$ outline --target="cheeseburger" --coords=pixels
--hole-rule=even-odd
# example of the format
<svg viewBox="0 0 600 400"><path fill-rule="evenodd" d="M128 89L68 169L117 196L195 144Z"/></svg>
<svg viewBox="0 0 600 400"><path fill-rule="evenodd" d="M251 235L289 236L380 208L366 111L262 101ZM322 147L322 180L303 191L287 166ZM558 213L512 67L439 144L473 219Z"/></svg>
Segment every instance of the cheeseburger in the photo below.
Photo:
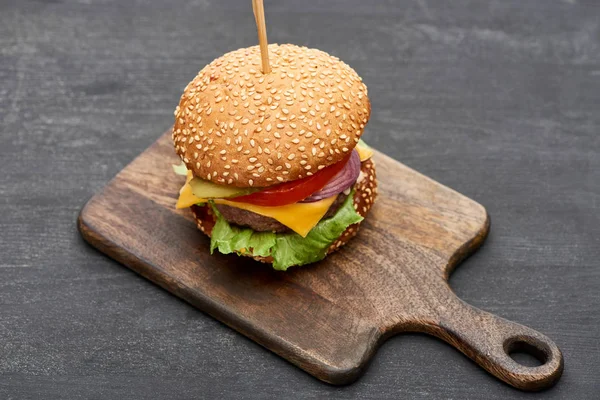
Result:
<svg viewBox="0 0 600 400"><path fill-rule="evenodd" d="M199 229L211 238L210 252L233 253L271 264L277 270L317 262L338 249L353 237L373 204L377 191L374 163L371 159L372 152L361 139L371 111L366 85L354 70L339 59L319 50L287 44L270 44L268 50L271 72L263 75L259 46L240 49L226 54L207 65L186 87L176 110L172 137L176 152L184 163L174 168L176 173L188 176L178 197L177 208L190 208Z"/></svg>

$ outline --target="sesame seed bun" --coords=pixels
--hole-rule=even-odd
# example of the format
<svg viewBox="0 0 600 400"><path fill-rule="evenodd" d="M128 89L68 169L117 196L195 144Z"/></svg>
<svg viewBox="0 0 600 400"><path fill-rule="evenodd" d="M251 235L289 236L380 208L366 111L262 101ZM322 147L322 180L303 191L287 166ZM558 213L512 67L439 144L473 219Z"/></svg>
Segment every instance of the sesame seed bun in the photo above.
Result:
<svg viewBox="0 0 600 400"><path fill-rule="evenodd" d="M354 184L354 192L353 205L355 209L362 217L366 217L372 206L377 195L377 186L375 166L371 159L365 161L361 164L362 178ZM198 229L210 237L216 221L214 214L209 206L201 206L195 205L191 207ZM349 226L338 239L331 244L328 250L328 255L337 250L349 241L353 237L357 234L361 222ZM249 253L245 253L244 256L249 256L260 262L269 263L273 262L272 257L267 257L253 256Z"/></svg>
<svg viewBox="0 0 600 400"><path fill-rule="evenodd" d="M272 73L262 74L259 46L240 49L226 54L207 65L187 86L175 111L175 123L172 136L176 152L195 176L212 182L239 187L263 187L306 177L327 166L342 160L356 145L369 119L371 109L366 87L356 72L339 59L319 50L287 44L282 45L272 44L268 46Z"/></svg>

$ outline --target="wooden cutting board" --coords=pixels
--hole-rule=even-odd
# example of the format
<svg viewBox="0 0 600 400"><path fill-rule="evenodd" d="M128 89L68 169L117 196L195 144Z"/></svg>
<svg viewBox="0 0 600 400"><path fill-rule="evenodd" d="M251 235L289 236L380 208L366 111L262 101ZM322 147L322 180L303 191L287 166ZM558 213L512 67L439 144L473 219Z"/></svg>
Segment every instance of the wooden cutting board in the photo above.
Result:
<svg viewBox="0 0 600 400"><path fill-rule="evenodd" d="M379 346L390 336L407 331L428 333L448 342L502 381L524 390L540 390L558 381L563 369L562 353L550 339L534 330L472 307L458 298L447 283L449 275L459 262L472 253L483 243L490 225L486 210L479 204L378 152L374 154L379 182L379 197L356 238L338 252L317 264L279 272L247 258L231 255L209 254L209 239L196 229L189 210L175 210L174 205L183 177L175 176L170 165L178 163L168 131L114 178L104 189L87 203L79 217L79 228L84 238L101 251L320 379L333 384L349 384L361 374ZM534 355L544 363L537 367L521 366L507 354L515 351L525 351Z"/></svg>

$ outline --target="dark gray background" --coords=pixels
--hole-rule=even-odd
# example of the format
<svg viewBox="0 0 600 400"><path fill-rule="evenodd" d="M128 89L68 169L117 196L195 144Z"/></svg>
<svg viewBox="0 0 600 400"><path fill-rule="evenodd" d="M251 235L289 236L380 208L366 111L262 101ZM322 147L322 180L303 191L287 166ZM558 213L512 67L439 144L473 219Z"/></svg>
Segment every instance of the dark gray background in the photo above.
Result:
<svg viewBox="0 0 600 400"><path fill-rule="evenodd" d="M171 125L173 110L186 83L207 63L224 52L257 43L250 1L0 0L0 399L107 398L400 398L505 399L509 398L600 399L600 3L596 0L559 0L266 1L269 39L273 42L292 42L322 49L342 58L361 74L369 88L374 113L364 138L373 146L485 205L492 217L492 230L486 245L455 272L450 282L461 298L478 307L535 328L555 340L564 352L566 366L563 378L554 389L535 395L519 392L493 378L448 345L422 335L394 337L382 347L365 375L352 386L335 387L324 384L88 247L77 234L75 220L82 204Z"/></svg>

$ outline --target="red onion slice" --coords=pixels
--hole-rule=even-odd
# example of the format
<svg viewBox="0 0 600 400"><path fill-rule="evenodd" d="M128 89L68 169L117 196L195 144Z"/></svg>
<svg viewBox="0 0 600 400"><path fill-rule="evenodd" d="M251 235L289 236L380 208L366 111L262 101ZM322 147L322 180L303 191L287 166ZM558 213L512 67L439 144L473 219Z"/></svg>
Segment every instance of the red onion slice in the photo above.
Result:
<svg viewBox="0 0 600 400"><path fill-rule="evenodd" d="M361 167L361 163L359 155L357 151L353 150L349 160L342 170L337 174L320 190L312 194L312 195L301 201L305 203L310 202L315 202L339 194L353 185L356 181L360 173Z"/></svg>

